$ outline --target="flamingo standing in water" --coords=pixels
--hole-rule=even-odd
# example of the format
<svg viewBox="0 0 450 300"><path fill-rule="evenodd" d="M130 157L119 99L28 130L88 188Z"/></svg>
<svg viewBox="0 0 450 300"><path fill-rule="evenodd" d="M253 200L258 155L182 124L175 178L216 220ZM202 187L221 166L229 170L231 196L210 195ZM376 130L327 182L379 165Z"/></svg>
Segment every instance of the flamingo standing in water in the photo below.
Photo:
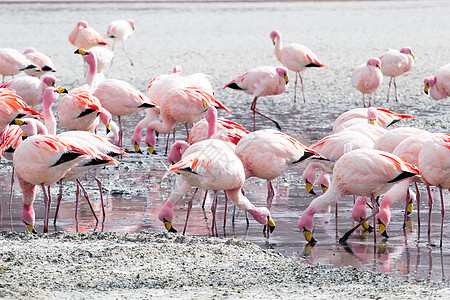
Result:
<svg viewBox="0 0 450 300"><path fill-rule="evenodd" d="M241 90L255 97L251 106L253 113L254 132L256 129L256 113L264 117L273 122L280 131L281 129L279 123L256 110L256 103L259 96L277 95L285 92L289 81L288 75L288 70L285 68L277 68L269 66L264 66L255 68L245 73L227 84L223 89L229 88Z"/></svg>
<svg viewBox="0 0 450 300"><path fill-rule="evenodd" d="M32 76L39 77L43 75L48 72L56 72L56 68L54 62L48 56L43 53L36 51L36 49L32 47L25 49L24 54L27 58L31 60L38 68L32 69L27 69L23 71L28 75Z"/></svg>
<svg viewBox="0 0 450 300"><path fill-rule="evenodd" d="M270 33L270 37L272 41L275 46L275 52L276 56L281 63L287 68L292 71L296 73L294 96L294 103L296 100L296 92L298 76L300 78L300 82L302 89L302 94L305 103L306 101L304 91L303 78L302 80L301 72L309 68L314 68L323 67L327 68L310 49L303 45L294 43L283 46L280 31L275 30Z"/></svg>
<svg viewBox="0 0 450 300"><path fill-rule="evenodd" d="M357 226L345 234L340 241L344 243L355 229L377 214L379 210L375 198L389 190L396 183L405 179L419 174L419 170L415 167L405 162L396 156L389 153L372 149L358 149L345 154L335 163L333 171L334 178L327 192L312 201L300 218L297 224L298 228L302 231L305 238L309 243L315 244L312 232L314 226L313 217L316 212L321 211L340 200L345 195L355 195L371 197L373 208L373 214L360 222Z"/></svg>
<svg viewBox="0 0 450 300"><path fill-rule="evenodd" d="M368 94L369 96L369 107L372 106L372 94L378 89L382 82L383 76L380 65L381 65L380 59L376 58L370 58L365 65L364 63L353 70L352 77L352 83L353 87L360 91L363 95L363 104L366 108L365 95Z"/></svg>
<svg viewBox="0 0 450 300"><path fill-rule="evenodd" d="M441 206L441 213L442 217L441 222L441 226L440 247L442 247L443 229L445 210L443 194L443 189L450 189L450 134L441 134L435 136L424 144L418 158L418 166L421 171L422 179L427 186L427 188L429 195L429 209L428 232L428 236L430 240L431 224L431 213L433 201L430 190L430 186L435 186L440 190Z"/></svg>
<svg viewBox="0 0 450 300"><path fill-rule="evenodd" d="M217 226L215 226L215 212L217 204L217 191L224 190L237 207L251 214L255 220L264 225L272 232L275 227L275 223L271 217L269 211L266 207L258 208L253 205L241 192L245 179L245 172L241 160L234 154L234 146L230 143L214 139L210 139L195 144L188 148L184 154L184 158L169 168L169 172L178 172L183 176L178 179L175 188L158 214L158 218L164 222L166 228L170 231L174 231L172 226L173 212L173 206L179 203L183 195L193 186L204 189L214 191L215 199L212 207L214 228L216 228L214 235L217 235Z"/></svg>
<svg viewBox="0 0 450 300"><path fill-rule="evenodd" d="M443 66L437 71L435 75L427 76L424 80L425 87L424 88L424 92L430 95L431 98L435 100L440 100L450 96L450 64L448 64Z"/></svg>
<svg viewBox="0 0 450 300"><path fill-rule="evenodd" d="M0 88L11 88L15 90L17 95L18 95L30 106L35 106L42 103L44 91L47 87L51 86L55 86L57 80L55 76L50 75L46 75L41 79L29 76L16 78L8 81L2 84Z"/></svg>
<svg viewBox="0 0 450 300"><path fill-rule="evenodd" d="M0 49L0 73L3 77L2 78L2 84L4 81L6 76L13 76L17 74L21 71L32 69L37 69L38 67L30 60L24 55L15 49L9 48Z"/></svg>
<svg viewBox="0 0 450 300"><path fill-rule="evenodd" d="M79 48L88 49L92 48L92 47L101 45L106 46L110 46L109 45L96 30L91 27L89 27L87 22L82 20L78 22L76 26L70 34L68 38L71 44Z"/></svg>
<svg viewBox="0 0 450 300"><path fill-rule="evenodd" d="M389 102L389 97L391 85L393 80L395 91L395 98L398 102L397 90L396 77L397 77L411 70L414 66L414 56L410 47L403 47L400 51L391 49L386 52L380 57L381 63L381 69L384 76L390 77L387 99Z"/></svg>
<svg viewBox="0 0 450 300"><path fill-rule="evenodd" d="M127 20L118 20L114 21L109 24L105 38L110 38L114 41L113 42L112 48L114 52L114 47L115 41L122 41L122 43L123 49L132 66L133 66L133 63L125 49L125 41L133 35L134 31L134 20L130 19Z"/></svg>

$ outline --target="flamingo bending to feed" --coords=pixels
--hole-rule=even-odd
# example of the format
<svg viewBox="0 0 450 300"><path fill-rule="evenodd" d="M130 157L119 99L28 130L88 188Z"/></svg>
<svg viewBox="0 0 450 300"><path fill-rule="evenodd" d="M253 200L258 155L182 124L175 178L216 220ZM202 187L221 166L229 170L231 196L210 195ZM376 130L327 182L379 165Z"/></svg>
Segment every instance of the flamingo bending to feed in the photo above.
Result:
<svg viewBox="0 0 450 300"><path fill-rule="evenodd" d="M349 110L343 113L337 117L333 124L333 134L343 129L341 127L348 127L356 123L346 123L353 119L360 119L359 123L367 123L368 121L373 124L377 124L381 127L386 128L398 122L403 119L417 119L413 116L411 116L402 114L394 113L386 109L377 108L375 112L372 108L357 108ZM372 119L376 119L376 122L373 122Z"/></svg>
<svg viewBox="0 0 450 300"><path fill-rule="evenodd" d="M372 94L378 89L382 82L383 76L380 65L381 65L380 59L376 58L370 58L365 65L364 63L353 70L352 77L352 83L353 87L360 91L363 95L363 104L366 108L365 95L368 94L369 96L369 107L372 106Z"/></svg>
<svg viewBox="0 0 450 300"><path fill-rule="evenodd" d="M176 186L158 214L158 218L164 222L166 229L173 231L172 223L173 215L173 206L179 203L183 195L193 186L208 190L213 190L215 195L215 201L212 206L213 218L213 225L215 222L215 208L217 204L217 191L222 190L226 191L228 196L238 208L248 212L253 216L255 220L264 225L272 232L275 227L275 223L271 217L268 209L264 207L258 208L253 205L241 192L245 179L245 173L243 165L240 159L234 154L234 146L230 143L214 139L210 139L195 144L188 148L184 154L183 159L170 167L169 171L181 173L182 177L178 178Z"/></svg>
<svg viewBox="0 0 450 300"><path fill-rule="evenodd" d="M5 80L5 76L13 76L17 74L21 71L32 69L37 69L38 67L24 55L15 49L9 48L0 49L0 73L3 77L2 78L2 84Z"/></svg>
<svg viewBox="0 0 450 300"><path fill-rule="evenodd" d="M287 169L310 158L322 160L328 160L314 150L306 147L292 137L284 133L270 129L252 132L242 138L237 145L235 152L242 162L244 167L246 178L255 177L261 178L266 180L268 193L267 200L267 208L271 208L272 201L275 195L271 181L276 178L283 175Z"/></svg>
<svg viewBox="0 0 450 300"><path fill-rule="evenodd" d="M79 48L88 49L92 48L92 47L101 45L106 46L110 46L109 45L96 30L91 27L89 27L87 21L79 21L76 26L70 34L68 38L71 44Z"/></svg>
<svg viewBox="0 0 450 300"><path fill-rule="evenodd" d="M441 226L440 247L442 247L443 231L443 226L445 211L443 195L443 189L450 189L450 134L442 134L434 137L423 145L422 149L419 154L418 161L418 166L421 171L422 180L427 186L429 197L429 209L428 232L428 236L430 239L431 223L431 212L433 201L429 186L435 186L440 190L441 204L441 213L442 217L441 222Z"/></svg>
<svg viewBox="0 0 450 300"><path fill-rule="evenodd" d="M154 147L156 143L155 130L161 133L168 133L173 130L177 122L185 124L187 130L187 124L199 120L204 114L210 105L223 109L229 112L228 108L208 93L194 87L185 87L183 88L175 88L166 93L161 102L160 109L161 118L162 122L156 121L151 122L147 127L145 143L148 145L150 153L155 153ZM187 131L187 136L189 139L189 134Z"/></svg>
<svg viewBox="0 0 450 300"><path fill-rule="evenodd" d="M43 94L45 89L50 86L55 86L57 79L51 75L47 75L42 78L42 80L37 78L28 76L16 78L8 81L2 84L0 88L11 88L15 90L17 95L18 95L30 106L35 106L43 102Z"/></svg>
<svg viewBox="0 0 450 300"><path fill-rule="evenodd" d="M302 89L302 94L305 103L306 101L304 91L303 78L302 80L301 72L309 68L316 68L323 67L327 68L310 49L303 45L294 43L283 46L280 31L275 30L270 33L270 37L272 41L275 46L275 54L279 61L287 68L292 71L296 73L294 96L294 103L296 100L296 92L298 76L300 78L300 82Z"/></svg>
<svg viewBox="0 0 450 300"><path fill-rule="evenodd" d="M391 85L393 80L395 91L395 98L398 102L397 90L396 77L397 77L411 70L414 66L414 56L410 47L403 47L400 51L391 49L386 52L380 57L381 63L381 69L384 76L390 77L387 99L389 102L389 97Z"/></svg>
<svg viewBox="0 0 450 300"><path fill-rule="evenodd" d="M125 41L133 35L134 31L134 20L130 19L126 20L118 20L114 21L109 24L105 38L110 38L113 40L113 44L112 48L114 51L114 47L115 41L122 41L122 44L123 50L127 56L127 57L133 67L133 63L125 49Z"/></svg>
<svg viewBox="0 0 450 300"><path fill-rule="evenodd" d="M46 55L40 52L36 51L36 49L32 47L25 49L24 54L27 58L31 60L38 68L24 70L25 73L30 76L40 77L41 76L48 72L56 72L56 68L54 62Z"/></svg>
<svg viewBox="0 0 450 300"><path fill-rule="evenodd" d="M273 122L280 131L281 129L279 123L256 110L256 104L258 97L272 95L276 95L284 93L286 91L289 80L288 75L288 70L285 68L277 68L270 66L264 66L255 68L245 73L227 84L223 89L227 88L242 90L248 94L252 95L254 99L251 106L251 110L253 111L254 132L256 129L256 113Z"/></svg>
<svg viewBox="0 0 450 300"><path fill-rule="evenodd" d="M389 153L372 149L358 149L345 154L335 163L333 171L334 178L327 192L312 201L300 218L297 224L298 228L302 231L304 236L307 241L313 244L315 243L312 232L314 226L313 217L316 212L321 211L340 200L345 195L354 195L370 197L374 206L373 214L364 220L362 220L359 225L346 233L340 241L345 242L353 231L360 225L377 214L379 209L375 198L389 190L396 183L405 179L419 174L419 170L415 167L405 162L396 156Z"/></svg>
<svg viewBox="0 0 450 300"><path fill-rule="evenodd" d="M427 76L424 80L425 87L424 88L424 92L430 95L431 98L435 100L440 100L450 96L450 64L448 64L443 66L437 71L435 75Z"/></svg>

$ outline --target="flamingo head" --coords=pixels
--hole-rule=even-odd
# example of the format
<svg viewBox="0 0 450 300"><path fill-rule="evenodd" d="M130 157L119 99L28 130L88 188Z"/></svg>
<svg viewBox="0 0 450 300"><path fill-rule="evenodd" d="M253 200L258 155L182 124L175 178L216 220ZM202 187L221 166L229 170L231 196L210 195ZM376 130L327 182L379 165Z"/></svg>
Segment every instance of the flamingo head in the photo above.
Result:
<svg viewBox="0 0 450 300"><path fill-rule="evenodd" d="M376 125L378 121L377 110L375 107L371 106L368 110L367 113L368 123L374 125Z"/></svg>
<svg viewBox="0 0 450 300"><path fill-rule="evenodd" d="M44 106L50 106L53 102L57 100L60 94L64 93L68 93L68 92L65 88L61 87L55 88L57 87L51 86L49 86L44 90L43 99Z"/></svg>
<svg viewBox="0 0 450 300"><path fill-rule="evenodd" d="M170 232L176 233L178 231L173 228L172 224L173 216L173 202L167 200L161 209L158 214L158 219L163 222L166 229Z"/></svg>
<svg viewBox="0 0 450 300"><path fill-rule="evenodd" d="M289 83L288 71L287 68L282 67L278 67L277 69L276 67L276 70L279 76L283 78L284 78L286 85Z"/></svg>
<svg viewBox="0 0 450 300"><path fill-rule="evenodd" d="M367 217L366 203L368 202L369 198L367 197L358 196L354 206L352 210L352 215L353 219L357 222L359 222L363 220ZM368 230L372 228L367 221L362 224L362 227L366 230Z"/></svg>
<svg viewBox="0 0 450 300"><path fill-rule="evenodd" d="M75 49L74 54L80 54L89 66L98 65L97 59L95 54L91 52L81 48L80 48L76 50Z"/></svg>
<svg viewBox="0 0 450 300"><path fill-rule="evenodd" d="M57 79L55 76L51 75L47 75L42 78L42 82L47 86L45 87L49 87L51 86L55 87Z"/></svg>
<svg viewBox="0 0 450 300"><path fill-rule="evenodd" d="M320 186L324 194L327 190L330 185L330 178L329 174L325 172L321 172L317 180L317 185Z"/></svg>
<svg viewBox="0 0 450 300"><path fill-rule="evenodd" d="M36 49L32 47L28 47L30 48L25 49L23 53L25 54L34 53L36 52Z"/></svg>
<svg viewBox="0 0 450 300"><path fill-rule="evenodd" d="M311 164L309 164L302 174L302 179L305 183L306 188L307 192L313 195L317 195L316 194L313 189L313 184L315 183L316 175L316 168Z"/></svg>
<svg viewBox="0 0 450 300"><path fill-rule="evenodd" d="M184 153L189 146L189 145L187 142L183 141L176 141L172 146L168 156L168 160L170 164L174 164L180 161Z"/></svg>
<svg viewBox="0 0 450 300"><path fill-rule="evenodd" d="M381 235L387 238L389 237L386 231L386 229L389 223L390 223L391 215L390 207L384 206L380 206L379 211L379 212L376 217L378 222L378 228Z"/></svg>
<svg viewBox="0 0 450 300"><path fill-rule="evenodd" d="M316 241L313 237L312 233L314 226L314 222L313 217L315 213L315 209L312 207L308 207L302 215L299 220L297 224L297 227L302 231L305 238L307 242L311 244L312 246L314 245Z"/></svg>
<svg viewBox="0 0 450 300"><path fill-rule="evenodd" d="M425 93L428 94L429 88L430 88L436 84L437 78L436 76L432 75L425 77L424 82L425 85L424 90Z"/></svg>
<svg viewBox="0 0 450 300"><path fill-rule="evenodd" d="M86 28L88 27L88 23L86 21L82 20L78 22L77 25L79 28Z"/></svg>
<svg viewBox="0 0 450 300"><path fill-rule="evenodd" d="M146 134L145 143L148 147L149 153L152 154L157 154L154 148L156 144L155 129L151 126L151 124L147 127Z"/></svg>
<svg viewBox="0 0 450 300"><path fill-rule="evenodd" d="M29 205L24 204L23 207L21 214L21 218L22 222L26 225L28 230L33 233L37 233L34 227L35 219L35 213L33 208L33 204Z"/></svg>
<svg viewBox="0 0 450 300"><path fill-rule="evenodd" d="M176 65L175 67L174 65L173 72L174 73L182 73L182 67L180 65Z"/></svg>
<svg viewBox="0 0 450 300"><path fill-rule="evenodd" d="M130 25L133 30L135 29L134 25L135 23L136 22L132 19L128 19L127 21Z"/></svg>
<svg viewBox="0 0 450 300"><path fill-rule="evenodd" d="M281 35L279 31L278 30L274 30L270 33L270 37L274 45L275 45L277 39L281 39Z"/></svg>
<svg viewBox="0 0 450 300"><path fill-rule="evenodd" d="M414 58L415 58L412 52L412 51L411 47L403 47L400 51L400 53L407 54L405 55L410 55Z"/></svg>
<svg viewBox="0 0 450 300"><path fill-rule="evenodd" d="M372 66L377 68L381 70L381 61L380 59L376 57L374 57L370 58L367 62L367 66Z"/></svg>
<svg viewBox="0 0 450 300"><path fill-rule="evenodd" d="M272 233L275 228L275 223L271 217L270 212L266 207L262 207L258 208L255 207L248 210L248 211L257 222L264 225L269 227L270 233L271 231Z"/></svg>
<svg viewBox="0 0 450 300"><path fill-rule="evenodd" d="M112 121L112 116L110 112L102 107L99 114L99 117L102 123L105 125L106 129L106 134L110 134L109 133L111 130L111 126L110 122Z"/></svg>

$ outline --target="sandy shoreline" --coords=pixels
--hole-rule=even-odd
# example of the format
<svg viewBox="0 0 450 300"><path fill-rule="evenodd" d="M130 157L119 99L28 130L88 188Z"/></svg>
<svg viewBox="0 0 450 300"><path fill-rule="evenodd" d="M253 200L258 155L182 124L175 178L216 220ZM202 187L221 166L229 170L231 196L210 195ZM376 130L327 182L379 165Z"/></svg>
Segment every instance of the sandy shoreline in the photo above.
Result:
<svg viewBox="0 0 450 300"><path fill-rule="evenodd" d="M24 232L1 232L0 237L0 297L8 299L32 298L37 299L60 298L181 298L185 299L234 298L260 299L267 298L287 299L310 298L381 299L409 299L450 297L450 288L441 290L438 284L427 285L423 282L413 283L397 279L389 275L360 270L348 267L337 268L318 265L311 266L300 263L270 250L264 250L252 243L236 239L193 237L162 233L141 232L133 234L103 233L72 233L62 232L34 235Z"/></svg>

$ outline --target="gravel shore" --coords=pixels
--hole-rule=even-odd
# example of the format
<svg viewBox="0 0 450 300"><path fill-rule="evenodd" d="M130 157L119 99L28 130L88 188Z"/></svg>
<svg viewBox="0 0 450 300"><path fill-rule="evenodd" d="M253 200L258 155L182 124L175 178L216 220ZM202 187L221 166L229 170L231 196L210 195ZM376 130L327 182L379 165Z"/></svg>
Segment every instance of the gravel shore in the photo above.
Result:
<svg viewBox="0 0 450 300"><path fill-rule="evenodd" d="M83 298L124 298L135 299L139 298L228 299L232 298L263 299L269 298L284 299L303 298L388 299L449 298L450 289L441 290L439 285L428 285L419 282L413 283L396 279L389 275L360 270L347 267L336 268L327 266L303 264L272 251L263 249L251 243L235 239L195 237L161 233L141 232L133 234L103 233L72 233L62 232L34 235L24 232L1 232L0 237L0 298L14 299Z"/></svg>

